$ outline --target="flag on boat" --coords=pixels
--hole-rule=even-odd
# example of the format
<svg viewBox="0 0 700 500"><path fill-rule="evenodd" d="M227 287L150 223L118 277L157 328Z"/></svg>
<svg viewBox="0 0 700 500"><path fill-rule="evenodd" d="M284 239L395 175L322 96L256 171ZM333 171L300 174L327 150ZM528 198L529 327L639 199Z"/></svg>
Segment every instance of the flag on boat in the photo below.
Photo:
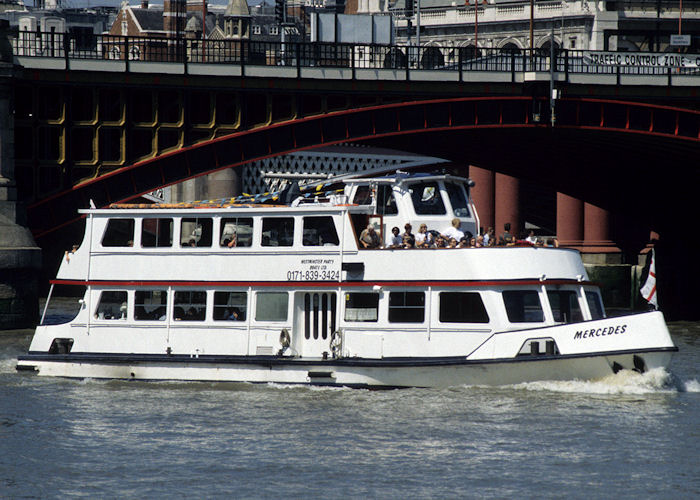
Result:
<svg viewBox="0 0 700 500"><path fill-rule="evenodd" d="M647 279L640 291L640 292L644 299L656 309L658 309L656 278L655 263L655 251L652 247L652 256Z"/></svg>

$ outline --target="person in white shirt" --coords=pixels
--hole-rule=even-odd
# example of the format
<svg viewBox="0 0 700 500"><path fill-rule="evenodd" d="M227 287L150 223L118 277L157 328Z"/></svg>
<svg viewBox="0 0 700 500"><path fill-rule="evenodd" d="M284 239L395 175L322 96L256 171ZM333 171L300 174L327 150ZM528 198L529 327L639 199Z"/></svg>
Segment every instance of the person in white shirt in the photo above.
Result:
<svg viewBox="0 0 700 500"><path fill-rule="evenodd" d="M415 235L415 239L416 247L421 248L426 248L431 247L433 243L432 238L432 234L427 232L427 225L423 223L419 227L419 231Z"/></svg>
<svg viewBox="0 0 700 500"><path fill-rule="evenodd" d="M525 238L526 241L534 245L537 243L537 239L534 233L534 230L530 229L528 234L527 238Z"/></svg>
<svg viewBox="0 0 700 500"><path fill-rule="evenodd" d="M461 223L459 218L453 218L452 221L452 227L445 231L444 235L448 240L453 239L458 242L464 237L464 233L459 228Z"/></svg>
<svg viewBox="0 0 700 500"><path fill-rule="evenodd" d="M403 241L402 242L402 237L400 235L400 231L398 227L393 227L391 231L392 235L390 241L390 248L398 248L402 247Z"/></svg>
<svg viewBox="0 0 700 500"><path fill-rule="evenodd" d="M494 236L494 232L495 232L493 227L488 227L487 231L486 232L483 236L484 242L483 246L492 246L495 242L495 240L493 240Z"/></svg>

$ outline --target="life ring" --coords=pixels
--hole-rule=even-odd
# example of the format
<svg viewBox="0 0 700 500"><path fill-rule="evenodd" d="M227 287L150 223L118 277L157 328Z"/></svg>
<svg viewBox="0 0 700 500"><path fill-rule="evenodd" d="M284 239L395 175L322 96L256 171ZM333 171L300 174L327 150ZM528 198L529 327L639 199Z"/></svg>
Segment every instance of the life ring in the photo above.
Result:
<svg viewBox="0 0 700 500"><path fill-rule="evenodd" d="M289 332L286 328L285 328L280 331L279 341L283 349L289 348L291 343L291 340Z"/></svg>
<svg viewBox="0 0 700 500"><path fill-rule="evenodd" d="M336 359L340 358L342 353L342 345L343 341L342 336L342 332L339 330L335 330L337 331L332 332L329 344L333 358Z"/></svg>

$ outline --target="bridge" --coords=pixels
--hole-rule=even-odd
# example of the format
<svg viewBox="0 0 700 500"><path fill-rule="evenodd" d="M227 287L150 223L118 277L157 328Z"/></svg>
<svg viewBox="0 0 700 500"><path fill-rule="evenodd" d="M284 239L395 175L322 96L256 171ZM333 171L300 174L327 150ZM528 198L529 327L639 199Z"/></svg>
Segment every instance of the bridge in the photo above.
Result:
<svg viewBox="0 0 700 500"><path fill-rule="evenodd" d="M40 245L75 237L76 210L93 202L98 206L129 200L163 186L267 157L339 143L375 144L447 158L460 165L471 165L515 179L529 179L612 214L611 229L619 248L639 250L652 228L662 234L675 234L685 223L681 214L691 213L700 144L700 115L697 94L700 77L700 56L671 54L646 55L557 49L521 53L486 49L303 43L260 43L248 41L174 40L96 35L91 44L72 39L68 33L22 33L11 38L14 66L5 80L14 90L15 177L20 200L27 203L28 225ZM585 240L582 226L568 236L572 242Z"/></svg>

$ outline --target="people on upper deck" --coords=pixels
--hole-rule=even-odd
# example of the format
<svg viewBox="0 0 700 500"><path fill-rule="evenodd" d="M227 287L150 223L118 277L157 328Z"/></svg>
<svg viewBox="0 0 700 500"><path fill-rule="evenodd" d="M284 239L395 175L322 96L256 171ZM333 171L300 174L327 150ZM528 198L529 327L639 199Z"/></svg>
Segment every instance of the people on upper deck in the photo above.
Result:
<svg viewBox="0 0 700 500"><path fill-rule="evenodd" d="M461 240L461 238L465 236L464 232L460 230L461 223L460 219L455 217L451 221L452 226L444 232L444 236L448 239L454 239L457 241Z"/></svg>
<svg viewBox="0 0 700 500"><path fill-rule="evenodd" d="M74 254L77 250L79 247L79 245L73 245L70 251L66 251L65 254L66 261L69 262L70 260L70 255Z"/></svg>
<svg viewBox="0 0 700 500"><path fill-rule="evenodd" d="M530 229L528 232L527 237L524 239L534 245L537 243L537 239L535 235L535 233L533 229Z"/></svg>
<svg viewBox="0 0 700 500"><path fill-rule="evenodd" d="M360 243L363 248L377 248L381 245L380 240L374 228L373 224L371 223L367 225L366 229L362 231L359 240Z"/></svg>
<svg viewBox="0 0 700 500"><path fill-rule="evenodd" d="M493 246L495 243L495 232L493 227L488 227L486 232L483 236L484 241L484 245L482 246Z"/></svg>
<svg viewBox="0 0 700 500"><path fill-rule="evenodd" d="M499 239L499 246L505 246L513 242L514 238L512 234L510 233L511 229L511 224L512 223L508 222L504 224L504 231L501 235Z"/></svg>
<svg viewBox="0 0 700 500"><path fill-rule="evenodd" d="M418 248L428 248L432 246L433 242L433 235L429 232L425 223L420 224L418 232L415 235L415 246Z"/></svg>
<svg viewBox="0 0 700 500"><path fill-rule="evenodd" d="M484 243L484 236L482 235L478 235L475 240L475 247L477 247L477 248L486 246Z"/></svg>
<svg viewBox="0 0 700 500"><path fill-rule="evenodd" d="M412 231L412 226L410 223L406 223L404 227L405 230L402 236L403 243L405 248L413 248L415 245L415 237Z"/></svg>
<svg viewBox="0 0 700 500"><path fill-rule="evenodd" d="M403 245L403 240L400 234L400 230L398 227L394 226L391 231L392 235L390 241L390 248L401 248Z"/></svg>

